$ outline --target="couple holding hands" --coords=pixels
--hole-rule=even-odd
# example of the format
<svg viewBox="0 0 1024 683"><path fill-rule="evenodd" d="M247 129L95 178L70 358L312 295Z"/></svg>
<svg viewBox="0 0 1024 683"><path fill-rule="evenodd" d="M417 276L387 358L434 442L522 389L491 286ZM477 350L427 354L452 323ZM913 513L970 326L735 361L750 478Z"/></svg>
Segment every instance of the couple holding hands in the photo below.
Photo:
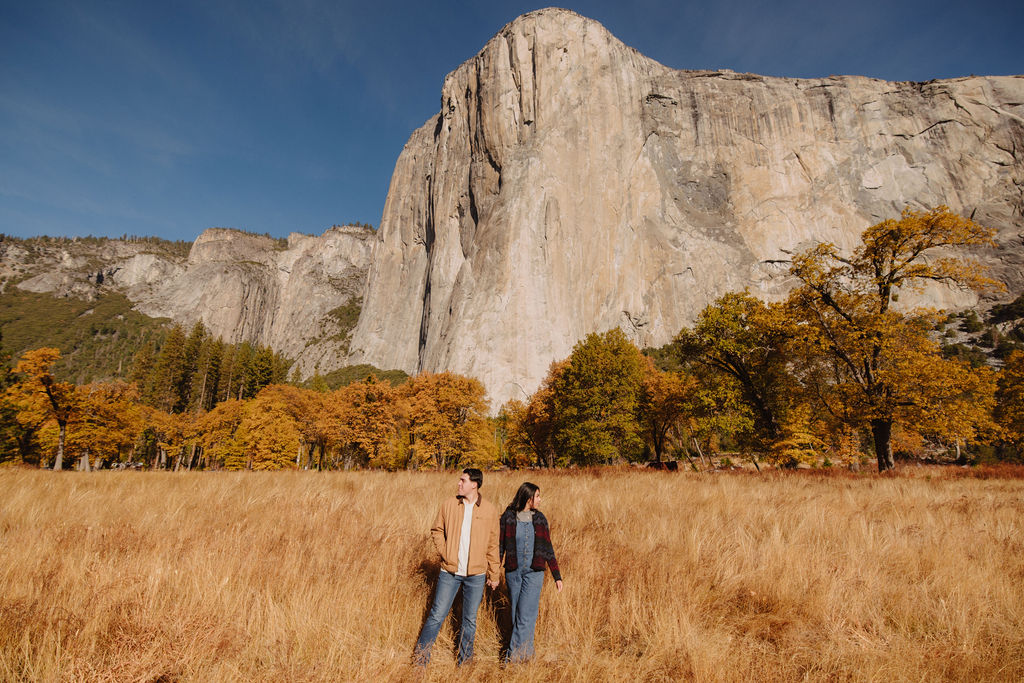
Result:
<svg viewBox="0 0 1024 683"><path fill-rule="evenodd" d="M460 665L472 657L476 625L476 616L486 583L493 589L498 588L501 568L503 564L511 605L512 629L506 661L523 661L533 656L533 642L545 567L550 568L558 590L562 591L562 580L552 545L547 518L537 509L540 499L539 487L528 482L522 484L510 504L499 517L495 506L482 498L479 491L483 482L482 472L475 468L466 468L459 478L456 496L443 501L430 533L442 560L431 610L421 630L414 652L414 661L423 666L429 661L431 648L460 588L463 595L458 661Z"/></svg>

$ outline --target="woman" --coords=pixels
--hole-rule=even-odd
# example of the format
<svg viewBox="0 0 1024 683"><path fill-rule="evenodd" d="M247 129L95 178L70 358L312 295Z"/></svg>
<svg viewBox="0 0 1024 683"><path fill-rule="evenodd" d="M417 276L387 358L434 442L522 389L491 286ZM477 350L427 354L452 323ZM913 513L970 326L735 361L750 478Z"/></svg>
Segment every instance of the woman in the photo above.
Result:
<svg viewBox="0 0 1024 683"><path fill-rule="evenodd" d="M512 630L508 655L508 661L522 661L532 657L534 633L538 613L540 596L544 578L545 565L550 568L557 590L561 592L563 583L551 542L548 523L544 515L537 509L540 499L539 487L526 481L521 485L514 498L500 518L500 541L511 604L512 620Z"/></svg>

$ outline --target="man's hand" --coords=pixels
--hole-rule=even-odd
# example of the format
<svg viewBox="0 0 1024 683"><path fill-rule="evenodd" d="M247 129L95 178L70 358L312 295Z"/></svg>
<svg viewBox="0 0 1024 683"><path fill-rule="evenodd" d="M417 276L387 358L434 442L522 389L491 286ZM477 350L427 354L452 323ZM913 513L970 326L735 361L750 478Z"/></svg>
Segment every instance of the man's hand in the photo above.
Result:
<svg viewBox="0 0 1024 683"><path fill-rule="evenodd" d="M488 580L487 583L488 586L493 589L497 589L499 585L499 581L497 580Z"/></svg>

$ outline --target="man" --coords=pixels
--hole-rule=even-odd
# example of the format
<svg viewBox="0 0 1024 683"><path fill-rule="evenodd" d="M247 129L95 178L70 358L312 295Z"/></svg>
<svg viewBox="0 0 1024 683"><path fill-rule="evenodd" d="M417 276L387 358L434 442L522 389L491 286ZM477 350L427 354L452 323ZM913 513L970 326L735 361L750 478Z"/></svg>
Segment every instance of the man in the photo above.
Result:
<svg viewBox="0 0 1024 683"><path fill-rule="evenodd" d="M447 616L460 586L463 594L462 622L458 660L459 666L472 657L476 625L476 616L483 593L485 581L493 589L497 588L500 574L498 511L494 505L484 500L478 491L482 485L482 472L475 468L466 468L458 479L457 496L444 500L430 533L441 558L441 566L431 611L423 626L417 642L414 657L418 664L424 665L430 660L430 651L444 620Z"/></svg>

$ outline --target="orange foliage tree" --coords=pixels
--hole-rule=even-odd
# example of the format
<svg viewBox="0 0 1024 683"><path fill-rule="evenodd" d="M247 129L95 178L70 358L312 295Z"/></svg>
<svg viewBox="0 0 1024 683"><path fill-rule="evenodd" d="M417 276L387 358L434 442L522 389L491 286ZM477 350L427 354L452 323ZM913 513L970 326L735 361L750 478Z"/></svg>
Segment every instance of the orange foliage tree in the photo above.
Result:
<svg viewBox="0 0 1024 683"><path fill-rule="evenodd" d="M1006 360L1003 368L999 375L995 418L1001 431L1001 438L1003 443L1016 451L1018 457L1024 447L1024 351L1014 351Z"/></svg>
<svg viewBox="0 0 1024 683"><path fill-rule="evenodd" d="M276 470L296 467L303 447L303 437L297 414L302 411L298 399L302 390L281 385L270 385L263 389L251 400L245 404L243 415L236 432L236 438L241 446L245 461L229 460L225 465L230 469Z"/></svg>
<svg viewBox="0 0 1024 683"><path fill-rule="evenodd" d="M201 415L196 421L197 443L201 449L200 463L221 467L226 466L229 462L233 463L244 462L243 447L236 437L237 432L244 416L245 403L237 399L229 399L219 403L210 411Z"/></svg>
<svg viewBox="0 0 1024 683"><path fill-rule="evenodd" d="M79 404L74 385L66 382L58 382L52 373L52 368L61 356L57 348L45 347L25 352L14 370L25 377L14 388L14 399L19 407L19 421L36 422L42 420L52 420L57 426L56 453L53 470L62 470L68 423L78 414Z"/></svg>
<svg viewBox="0 0 1024 683"><path fill-rule="evenodd" d="M344 465L374 466L394 469L402 465L393 457L397 426L397 403L400 399L400 392L387 383L378 381L372 375L364 381L353 383L339 389L331 394L328 402L329 412L334 418L334 428L331 440L338 444Z"/></svg>
<svg viewBox="0 0 1024 683"><path fill-rule="evenodd" d="M538 389L525 404L518 400L510 401L504 409L507 415L507 446L518 464L533 457L538 466L555 467L555 452L552 438L555 428L554 386L569 361L564 360L552 363L546 377Z"/></svg>
<svg viewBox="0 0 1024 683"><path fill-rule="evenodd" d="M114 462L120 462L129 456L142 430L142 413L136 385L119 382L95 383L77 388L80 412L69 428L68 441L72 449L78 452L82 459L83 469L89 469L91 460Z"/></svg>
<svg viewBox="0 0 1024 683"><path fill-rule="evenodd" d="M411 461L416 466L426 466L444 469L464 464L487 465L497 458L496 450L490 449L480 435L486 428L487 405L484 386L477 380L448 372L434 374L425 372L409 379L402 387L402 394L407 405L406 422L412 445Z"/></svg>

